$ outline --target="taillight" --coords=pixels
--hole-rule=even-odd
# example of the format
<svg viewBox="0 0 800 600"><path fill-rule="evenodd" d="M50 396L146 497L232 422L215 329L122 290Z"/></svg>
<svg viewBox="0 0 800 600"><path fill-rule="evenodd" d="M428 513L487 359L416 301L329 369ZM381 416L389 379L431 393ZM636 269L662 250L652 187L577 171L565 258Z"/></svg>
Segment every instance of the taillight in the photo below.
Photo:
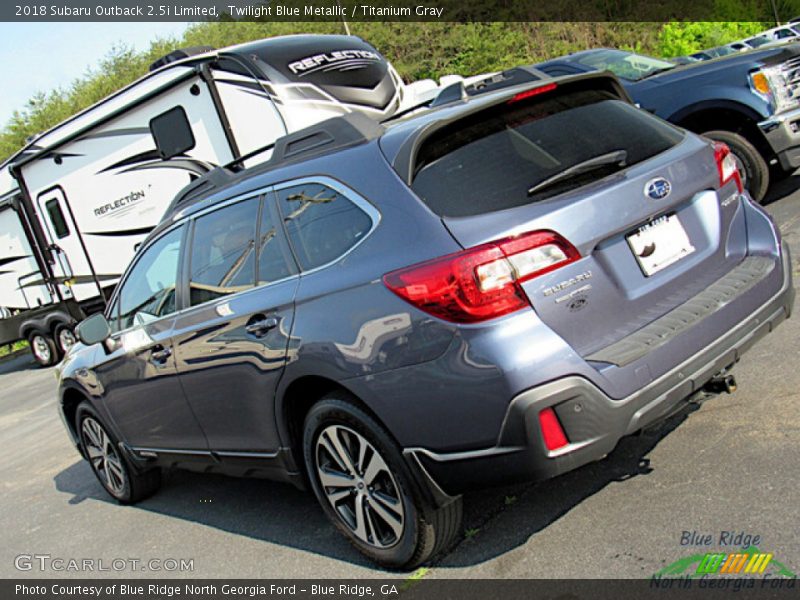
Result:
<svg viewBox="0 0 800 600"><path fill-rule="evenodd" d="M542 410L539 414L539 422L544 442L547 450L552 451L556 450L568 445L569 442L553 408L549 407Z"/></svg>
<svg viewBox="0 0 800 600"><path fill-rule="evenodd" d="M555 90L557 87L557 83L550 83L515 94L512 98L507 101L508 105L532 97Z"/></svg>
<svg viewBox="0 0 800 600"><path fill-rule="evenodd" d="M740 174L735 159L728 146L721 142L714 142L715 158L719 174L720 186L721 187L728 183L732 179L735 181L739 192L743 192L743 187Z"/></svg>
<svg viewBox="0 0 800 600"><path fill-rule="evenodd" d="M449 321L464 323L478 322L504 315L530 306L520 284L525 281L566 265L580 258L578 251L565 239L552 231L536 231L492 242L386 274L383 279L386 286L400 297L430 314Z"/></svg>

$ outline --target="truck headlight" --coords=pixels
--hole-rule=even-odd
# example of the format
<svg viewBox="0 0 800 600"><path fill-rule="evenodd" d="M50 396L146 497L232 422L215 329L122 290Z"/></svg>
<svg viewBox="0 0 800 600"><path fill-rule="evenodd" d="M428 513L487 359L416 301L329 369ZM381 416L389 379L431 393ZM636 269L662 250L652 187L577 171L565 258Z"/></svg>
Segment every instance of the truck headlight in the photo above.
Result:
<svg viewBox="0 0 800 600"><path fill-rule="evenodd" d="M793 97L792 92L787 84L781 65L776 66L768 67L755 71L750 74L750 86L753 91L761 96L769 102L774 112L778 113L796 107L797 99Z"/></svg>

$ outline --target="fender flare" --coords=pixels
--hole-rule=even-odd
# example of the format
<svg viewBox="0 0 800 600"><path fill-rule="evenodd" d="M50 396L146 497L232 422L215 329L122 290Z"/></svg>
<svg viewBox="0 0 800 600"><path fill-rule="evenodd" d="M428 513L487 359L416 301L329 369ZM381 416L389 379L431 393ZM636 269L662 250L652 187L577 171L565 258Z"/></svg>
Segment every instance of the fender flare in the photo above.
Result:
<svg viewBox="0 0 800 600"><path fill-rule="evenodd" d="M679 125L688 118L698 113L709 110L725 110L737 113L756 124L765 118L765 117L751 106L735 100L720 99L718 100L703 100L689 105L680 109L665 119L674 124Z"/></svg>

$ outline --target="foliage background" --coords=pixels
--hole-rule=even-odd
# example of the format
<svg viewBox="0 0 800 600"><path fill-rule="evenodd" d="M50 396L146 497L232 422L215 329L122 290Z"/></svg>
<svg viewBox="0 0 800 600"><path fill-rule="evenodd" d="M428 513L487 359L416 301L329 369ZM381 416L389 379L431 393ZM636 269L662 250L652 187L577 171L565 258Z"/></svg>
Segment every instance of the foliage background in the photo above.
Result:
<svg viewBox="0 0 800 600"><path fill-rule="evenodd" d="M744 21L740 22L619 22L441 23L402 23L350 22L351 33L369 41L389 59L407 81L437 77L451 73L469 75L531 63L583 49L600 46L625 48L652 55L670 57L683 55L750 36L775 24ZM261 38L294 33L342 33L342 24L327 22L206 22L191 25L181 39L158 39L145 51L137 52L126 46L115 47L92 69L66 87L38 92L15 113L0 133L0 160L4 160L22 147L28 138L53 126L145 74L152 61L178 47L209 45L217 48ZM716 0L722 2L741 0Z"/></svg>

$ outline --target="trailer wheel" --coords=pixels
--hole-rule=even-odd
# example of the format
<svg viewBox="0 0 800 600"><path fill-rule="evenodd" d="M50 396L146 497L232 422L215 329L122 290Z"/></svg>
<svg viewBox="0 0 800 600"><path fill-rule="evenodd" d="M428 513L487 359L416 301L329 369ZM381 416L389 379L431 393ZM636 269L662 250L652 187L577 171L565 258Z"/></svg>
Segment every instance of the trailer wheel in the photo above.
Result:
<svg viewBox="0 0 800 600"><path fill-rule="evenodd" d="M28 340L33 357L40 366L46 367L55 364L58 358L58 352L54 339L48 335L40 332L34 332L29 335Z"/></svg>
<svg viewBox="0 0 800 600"><path fill-rule="evenodd" d="M59 325L55 331L55 338L59 352L63 357L77 341L77 339L72 329L67 325Z"/></svg>

